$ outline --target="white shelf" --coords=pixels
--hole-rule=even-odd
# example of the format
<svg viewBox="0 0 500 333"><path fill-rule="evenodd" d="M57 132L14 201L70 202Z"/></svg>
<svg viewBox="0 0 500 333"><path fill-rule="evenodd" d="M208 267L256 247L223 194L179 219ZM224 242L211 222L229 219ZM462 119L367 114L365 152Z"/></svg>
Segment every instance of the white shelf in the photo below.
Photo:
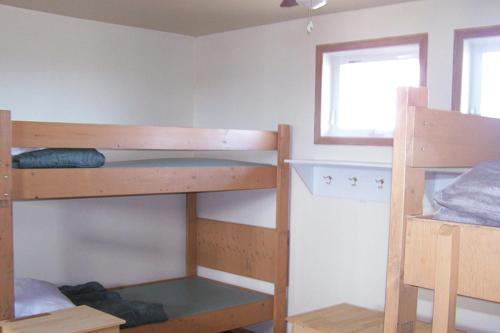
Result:
<svg viewBox="0 0 500 333"><path fill-rule="evenodd" d="M390 197L391 181L391 163L386 163L332 160L292 159L284 161L294 168L309 190L311 194L315 195L373 201L388 201Z"/></svg>
<svg viewBox="0 0 500 333"><path fill-rule="evenodd" d="M284 161L293 167L309 190L311 194L315 195L345 198L360 200L377 201L388 202L390 198L392 169L391 163L352 161L330 160L298 159L290 159ZM427 182L427 187L429 191L434 191L439 189L450 183L457 175L468 170L464 169L431 168L433 169L425 169L428 173Z"/></svg>
<svg viewBox="0 0 500 333"><path fill-rule="evenodd" d="M293 159L289 159L284 162L294 165L311 165L334 166L342 166L353 167L376 168L380 168L391 169L392 167L391 163L367 162L352 161L328 160L299 159L295 160Z"/></svg>

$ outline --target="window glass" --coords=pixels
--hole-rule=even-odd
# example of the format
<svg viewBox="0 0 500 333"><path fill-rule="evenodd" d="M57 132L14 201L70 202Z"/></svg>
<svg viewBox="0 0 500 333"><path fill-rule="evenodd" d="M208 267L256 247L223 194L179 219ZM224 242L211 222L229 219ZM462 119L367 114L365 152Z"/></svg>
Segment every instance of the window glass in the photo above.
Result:
<svg viewBox="0 0 500 333"><path fill-rule="evenodd" d="M367 48L365 43L353 42L352 46L346 50L346 44L340 44L339 50L335 49L336 44L328 45L321 55L321 92L319 97L317 85L317 99L316 112L320 114L320 128L316 128L316 143L370 144L372 139L385 139L382 144L390 144L395 124L397 87L404 86L420 86L424 81L422 77L421 43L424 39L421 34L419 38L412 40L405 39L400 43L392 39L388 46L383 45L385 40L380 40L380 43L372 43ZM321 99L318 106L318 97Z"/></svg>
<svg viewBox="0 0 500 333"><path fill-rule="evenodd" d="M452 107L456 110L460 110L463 113L473 114L490 117L500 118L500 96L499 92L500 82L500 26L496 27L465 29L455 31L455 50Z"/></svg>

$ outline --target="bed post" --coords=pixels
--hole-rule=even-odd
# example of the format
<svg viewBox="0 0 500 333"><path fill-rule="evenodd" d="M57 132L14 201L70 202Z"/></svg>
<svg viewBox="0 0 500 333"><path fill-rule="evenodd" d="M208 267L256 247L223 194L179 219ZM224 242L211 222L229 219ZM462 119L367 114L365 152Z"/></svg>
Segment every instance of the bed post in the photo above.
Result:
<svg viewBox="0 0 500 333"><path fill-rule="evenodd" d="M446 225L440 227L439 233L437 239L437 247L435 273L435 280L432 333L455 333L456 308L459 268L459 256L460 228L456 226Z"/></svg>
<svg viewBox="0 0 500 333"><path fill-rule="evenodd" d="M409 158L407 148L411 145L409 141L413 131L413 119L410 112L416 107L427 107L427 101L428 97L426 88L400 88L398 91L397 120L394 134L391 205L387 270L385 310L384 333L415 333L418 288L404 284L404 261L406 226L406 216L410 214L417 214L422 213L422 203L424 191L425 170L412 168L408 164Z"/></svg>
<svg viewBox="0 0 500 333"><path fill-rule="evenodd" d="M12 129L10 112L0 110L0 320L10 319L14 317L14 293L13 270L13 233L12 212L11 189L11 161Z"/></svg>
<svg viewBox="0 0 500 333"><path fill-rule="evenodd" d="M186 263L185 261L186 269L185 267L187 277L197 276L197 243L196 232L197 234L196 225L197 214L196 211L196 201L197 197L196 193L187 193L186 196Z"/></svg>
<svg viewBox="0 0 500 333"><path fill-rule="evenodd" d="M286 331L287 297L289 252L289 189L290 185L289 174L289 165L284 161L289 158L290 150L290 129L289 125L279 125L278 129L277 170L276 205L276 230L277 234L276 255L276 265L274 287L274 296L273 325L274 333L283 333Z"/></svg>

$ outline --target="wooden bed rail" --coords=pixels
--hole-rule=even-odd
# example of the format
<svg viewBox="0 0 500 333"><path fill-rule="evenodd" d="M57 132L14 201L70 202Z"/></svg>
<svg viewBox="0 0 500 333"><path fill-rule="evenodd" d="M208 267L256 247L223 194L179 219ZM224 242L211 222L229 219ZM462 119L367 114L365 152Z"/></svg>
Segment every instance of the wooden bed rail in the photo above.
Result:
<svg viewBox="0 0 500 333"><path fill-rule="evenodd" d="M438 237L443 226L451 226L459 230L458 259L458 271L455 277L457 281L457 294L496 302L500 302L500 267L497 263L500 263L500 228L470 225L439 221L422 218L410 217L407 221L407 226L405 248L404 279L405 283L415 286L431 289L435 289L436 266L439 262L439 255Z"/></svg>
<svg viewBox="0 0 500 333"><path fill-rule="evenodd" d="M205 219L196 219L197 243L197 263L201 266L248 277L269 282L274 282L274 268L276 264L276 258L274 249L277 239L277 232L273 229Z"/></svg>
<svg viewBox="0 0 500 333"><path fill-rule="evenodd" d="M500 158L500 119L489 118L473 115L468 115L455 111L446 111L429 109L422 107L414 107L409 110L409 124L413 133L408 160L408 165L412 167L470 167L487 160L496 160Z"/></svg>
<svg viewBox="0 0 500 333"><path fill-rule="evenodd" d="M81 148L147 150L277 150L277 133L272 131L243 130L229 129L211 129L121 125L87 124L46 122L12 121L12 147L33 148L39 147L50 148Z"/></svg>

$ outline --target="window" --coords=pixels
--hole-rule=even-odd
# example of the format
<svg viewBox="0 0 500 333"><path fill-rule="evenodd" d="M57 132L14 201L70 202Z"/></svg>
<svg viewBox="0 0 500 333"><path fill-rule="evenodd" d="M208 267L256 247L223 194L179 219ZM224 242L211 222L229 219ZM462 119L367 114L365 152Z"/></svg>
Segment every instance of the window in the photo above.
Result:
<svg viewBox="0 0 500 333"><path fill-rule="evenodd" d="M427 34L410 36L394 37L375 40L323 45L317 46L315 140L316 144L347 144L390 145L395 124L397 86L426 86Z"/></svg>
<svg viewBox="0 0 500 333"><path fill-rule="evenodd" d="M453 79L452 108L467 113L490 117L500 118L500 95L497 93L500 86L500 26L492 27L455 30L454 70Z"/></svg>

